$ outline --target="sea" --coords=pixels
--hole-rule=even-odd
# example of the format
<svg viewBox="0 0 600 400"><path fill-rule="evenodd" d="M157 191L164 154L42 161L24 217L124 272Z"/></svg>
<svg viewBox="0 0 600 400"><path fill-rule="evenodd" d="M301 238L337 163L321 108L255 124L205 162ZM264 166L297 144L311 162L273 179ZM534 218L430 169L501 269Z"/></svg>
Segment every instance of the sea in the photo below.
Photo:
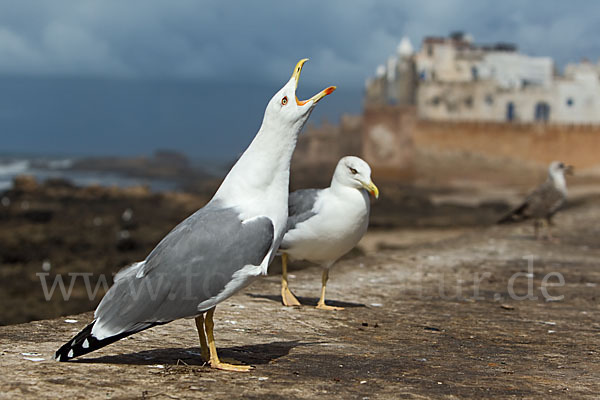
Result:
<svg viewBox="0 0 600 400"><path fill-rule="evenodd" d="M127 187L146 185L153 191L177 190L179 186L177 182L159 179L126 176L118 173L94 171L83 171L71 169L77 157L24 156L19 155L0 155L0 193L11 188L15 177L19 175L32 175L39 181L54 178L60 178L65 179L78 186L88 186L93 185Z"/></svg>

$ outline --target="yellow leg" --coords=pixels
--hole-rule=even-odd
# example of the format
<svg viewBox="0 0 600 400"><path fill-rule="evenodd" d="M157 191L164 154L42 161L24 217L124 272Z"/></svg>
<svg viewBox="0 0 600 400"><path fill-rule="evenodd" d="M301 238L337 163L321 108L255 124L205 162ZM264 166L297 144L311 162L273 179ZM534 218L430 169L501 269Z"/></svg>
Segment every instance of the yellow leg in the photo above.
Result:
<svg viewBox="0 0 600 400"><path fill-rule="evenodd" d="M322 285L321 294L320 298L316 307L317 309L328 310L342 310L345 308L341 307L329 306L325 304L325 298L326 284L328 280L328 269L324 269L322 276Z"/></svg>
<svg viewBox="0 0 600 400"><path fill-rule="evenodd" d="M241 372L246 372L251 370L254 368L251 366L230 364L224 363L219 360L213 334L214 323L213 318L215 307L207 311L205 320L206 332L210 354L210 358L209 362L212 368L224 370L228 371Z"/></svg>
<svg viewBox="0 0 600 400"><path fill-rule="evenodd" d="M282 274L281 291L282 303L286 306L300 306L301 304L289 289L288 285L287 274L287 254L283 253L281 258L282 260Z"/></svg>
<svg viewBox="0 0 600 400"><path fill-rule="evenodd" d="M203 314L195 318L196 326L198 331L201 348L201 356L204 362L209 362L210 360L209 348L207 342L206 336L204 328L204 314Z"/></svg>

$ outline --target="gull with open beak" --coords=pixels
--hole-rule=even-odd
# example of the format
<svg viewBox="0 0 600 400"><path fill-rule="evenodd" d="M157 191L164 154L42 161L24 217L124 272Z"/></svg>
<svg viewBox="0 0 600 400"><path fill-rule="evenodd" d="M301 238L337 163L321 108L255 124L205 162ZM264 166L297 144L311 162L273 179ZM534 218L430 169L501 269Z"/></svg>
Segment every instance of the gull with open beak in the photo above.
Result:
<svg viewBox="0 0 600 400"><path fill-rule="evenodd" d="M336 87L329 87L306 101L298 101L295 94L304 60L298 62L290 79L271 99L267 105L261 127L252 142L233 167L209 203L175 227L150 253L147 258L124 269L114 277L114 283L101 301L90 324L57 351L55 357L59 361L66 361L98 349L138 332L182 318L194 317L200 340L202 358L214 368L233 371L249 371L250 366L223 363L218 357L213 332L213 316L216 306L249 284L260 275L265 275L286 231L288 212L289 170L298 135L318 101L334 91ZM121 350L127 349L124 342Z"/></svg>
<svg viewBox="0 0 600 400"><path fill-rule="evenodd" d="M325 305L325 292L330 267L341 257L355 247L366 231L368 226L370 207L369 193L378 199L379 191L372 181L370 166L362 159L352 156L342 157L337 165L330 186L324 189L306 189L296 191L290 194L287 230L280 247L282 259L282 275L281 294L283 304L287 306L297 306L301 304L288 288L287 264L288 258L313 262L323 266L321 295L317 305L317 309L340 310L344 308Z"/></svg>

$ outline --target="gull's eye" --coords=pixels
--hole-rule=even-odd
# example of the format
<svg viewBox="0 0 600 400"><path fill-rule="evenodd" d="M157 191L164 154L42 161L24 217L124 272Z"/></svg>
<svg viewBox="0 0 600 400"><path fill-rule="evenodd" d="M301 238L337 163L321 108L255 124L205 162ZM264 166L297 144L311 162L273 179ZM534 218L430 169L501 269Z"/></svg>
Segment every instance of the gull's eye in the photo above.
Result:
<svg viewBox="0 0 600 400"><path fill-rule="evenodd" d="M284 107L288 102L288 99L286 95L285 97L282 98L281 103Z"/></svg>
<svg viewBox="0 0 600 400"><path fill-rule="evenodd" d="M354 175L355 175L359 172L357 170L351 167L349 167L350 172Z"/></svg>

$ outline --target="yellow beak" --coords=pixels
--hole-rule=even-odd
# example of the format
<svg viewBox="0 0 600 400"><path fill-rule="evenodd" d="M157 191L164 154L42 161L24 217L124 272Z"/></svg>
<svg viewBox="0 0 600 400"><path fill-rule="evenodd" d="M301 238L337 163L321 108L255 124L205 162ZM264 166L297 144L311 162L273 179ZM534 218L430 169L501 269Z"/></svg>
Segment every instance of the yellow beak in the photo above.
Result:
<svg viewBox="0 0 600 400"><path fill-rule="evenodd" d="M363 182L363 187L372 195L377 199L378 199L379 195L379 191L376 185L375 185L372 181L367 184L364 184Z"/></svg>
<svg viewBox="0 0 600 400"><path fill-rule="evenodd" d="M293 78L295 79L295 86L297 89L300 76L304 63L310 59L306 58L305 59L301 59L296 65L293 72L292 77Z"/></svg>
<svg viewBox="0 0 600 400"><path fill-rule="evenodd" d="M314 95L311 99L300 101L296 96L296 101L298 106L302 106L311 101L315 104L322 98L332 93L336 88L335 86L331 86ZM295 86L297 89L298 85L300 76L304 63L309 60L307 59L301 59L296 65L293 72L292 77L295 81Z"/></svg>

